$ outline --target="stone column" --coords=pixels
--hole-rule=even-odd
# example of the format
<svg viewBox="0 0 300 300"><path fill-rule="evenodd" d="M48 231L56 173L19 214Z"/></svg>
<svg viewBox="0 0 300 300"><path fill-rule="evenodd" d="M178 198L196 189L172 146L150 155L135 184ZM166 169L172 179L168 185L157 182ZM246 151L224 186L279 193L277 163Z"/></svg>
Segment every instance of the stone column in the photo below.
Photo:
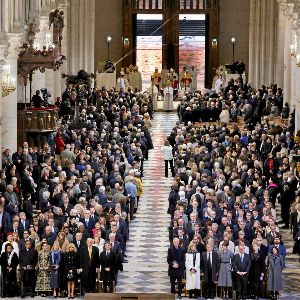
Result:
<svg viewBox="0 0 300 300"><path fill-rule="evenodd" d="M289 103L291 106L291 59L292 59L290 51L290 46L292 42L292 31L289 20L286 17L285 21L284 44L284 82L283 86L284 96L284 101Z"/></svg>
<svg viewBox="0 0 300 300"><path fill-rule="evenodd" d="M8 53L8 39L6 34L0 31L0 83L2 80L2 68L6 63L5 59ZM2 150L3 146L2 139L2 134L3 130L2 123L3 123L2 116L2 89L1 87L0 94L0 151L0 160L2 163Z"/></svg>
<svg viewBox="0 0 300 300"><path fill-rule="evenodd" d="M3 98L1 102L2 106L2 146L5 148L9 148L12 152L16 151L17 147L17 103L18 87L16 84L16 90L7 96ZM10 70L11 76L17 79L17 62L19 50L22 38L22 34L9 33L8 36L9 42L10 44L7 58L6 59L7 64L10 65Z"/></svg>
<svg viewBox="0 0 300 300"><path fill-rule="evenodd" d="M82 69L89 73L94 71L94 42L95 28L94 24L95 12L95 0L72 0L70 3L71 8L70 29L69 33L70 39L69 50L70 48L69 55L70 73L75 74Z"/></svg>
<svg viewBox="0 0 300 300"><path fill-rule="evenodd" d="M285 17L282 11L279 8L279 16L277 24L276 48L276 62L277 62L275 66L275 82L277 83L279 87L283 88L284 84L284 79L285 65L286 67L285 60L286 50L290 49L286 47L290 44L288 43L287 45L286 38L285 26L286 22Z"/></svg>
<svg viewBox="0 0 300 300"><path fill-rule="evenodd" d="M278 5L276 1L260 0L251 0L250 3L249 46L249 80L253 85L254 87L258 88L263 84L269 84L275 81L275 74L274 70L275 60L275 50L276 45L275 41L276 31L276 22L278 11Z"/></svg>

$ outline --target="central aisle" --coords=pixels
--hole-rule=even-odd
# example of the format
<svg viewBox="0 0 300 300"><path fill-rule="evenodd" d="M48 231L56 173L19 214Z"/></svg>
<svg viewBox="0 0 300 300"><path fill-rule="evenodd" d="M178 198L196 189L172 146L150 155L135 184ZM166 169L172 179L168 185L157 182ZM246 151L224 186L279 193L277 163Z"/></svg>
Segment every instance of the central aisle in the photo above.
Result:
<svg viewBox="0 0 300 300"><path fill-rule="evenodd" d="M167 113L159 112L154 114L154 120L152 120L152 137L154 149L149 152L149 160L144 162L144 172L143 187L144 191L136 217L130 224L130 239L127 245L127 257L128 263L124 264L124 271L119 273L118 279L117 292L161 292L170 293L169 277L167 272L168 266L166 262L167 250L169 246L168 231L168 227L170 223L170 217L167 213L168 203L168 197L172 181L172 177L164 178L164 162L160 149L163 144L165 139L170 133L171 129L175 126L177 119L176 113ZM168 175L171 176L170 170Z"/></svg>

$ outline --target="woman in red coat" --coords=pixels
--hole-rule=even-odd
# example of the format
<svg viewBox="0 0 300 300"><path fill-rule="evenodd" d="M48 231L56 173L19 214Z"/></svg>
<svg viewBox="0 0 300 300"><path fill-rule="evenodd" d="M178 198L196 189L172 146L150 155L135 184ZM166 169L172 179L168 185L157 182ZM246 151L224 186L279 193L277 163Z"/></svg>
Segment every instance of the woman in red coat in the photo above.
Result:
<svg viewBox="0 0 300 300"><path fill-rule="evenodd" d="M65 146L64 140L63 139L60 133L57 133L56 137L55 138L55 145L56 143L55 153L58 155L60 155L63 150L64 150Z"/></svg>

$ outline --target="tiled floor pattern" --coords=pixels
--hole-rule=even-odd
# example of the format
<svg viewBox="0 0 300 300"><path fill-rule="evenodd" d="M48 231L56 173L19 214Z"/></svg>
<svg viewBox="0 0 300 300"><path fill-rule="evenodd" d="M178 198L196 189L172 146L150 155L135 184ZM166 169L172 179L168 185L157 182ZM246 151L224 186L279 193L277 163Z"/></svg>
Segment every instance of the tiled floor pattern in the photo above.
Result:
<svg viewBox="0 0 300 300"><path fill-rule="evenodd" d="M145 162L143 185L144 193L141 199L139 208L135 218L130 225L130 240L127 246L127 258L130 263L124 264L124 271L119 274L117 292L169 292L169 279L167 273L166 253L169 245L167 228L169 225L170 218L167 213L168 203L168 196L172 179L164 177L164 163L161 151L160 149L165 139L175 125L177 118L176 113L156 113L152 122L153 139L154 149L149 152L149 160Z"/></svg>
<svg viewBox="0 0 300 300"><path fill-rule="evenodd" d="M150 151L149 160L145 162L145 177L143 181L144 193L141 200L139 209L136 215L136 219L130 224L130 240L127 246L128 263L124 265L124 271L119 273L117 292L169 292L170 288L166 261L167 247L169 246L167 229L170 219L168 214L166 213L168 205L167 200L172 180L164 177L164 163L160 149L164 140L177 121L177 117L175 113L167 113L159 112L154 115L153 126L153 137L154 149ZM283 278L284 289L281 295L281 299L292 300L300 300L300 265L298 256L292 254L293 240L289 230L281 230L287 250L286 266ZM278 215L280 212L280 206L277 206Z"/></svg>

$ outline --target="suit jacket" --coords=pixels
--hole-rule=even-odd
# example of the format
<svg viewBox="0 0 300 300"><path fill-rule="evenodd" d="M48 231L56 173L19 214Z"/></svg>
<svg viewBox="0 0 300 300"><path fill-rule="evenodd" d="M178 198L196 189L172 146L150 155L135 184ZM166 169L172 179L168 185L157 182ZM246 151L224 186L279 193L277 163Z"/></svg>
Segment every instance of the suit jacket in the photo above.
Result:
<svg viewBox="0 0 300 300"><path fill-rule="evenodd" d="M86 224L85 218L80 218L80 220L79 221L84 224L84 226L89 233L92 233L92 230L95 226L95 224L94 219L93 221L90 217L89 220L88 224Z"/></svg>
<svg viewBox="0 0 300 300"><path fill-rule="evenodd" d="M7 233L5 232L10 232L8 231L11 225L10 219L10 215L7 212L3 211L2 220L2 226L1 228L2 232Z"/></svg>
<svg viewBox="0 0 300 300"><path fill-rule="evenodd" d="M101 252L99 260L100 262L101 270L100 275L100 279L104 281L113 281L115 280L116 264L117 259L116 258L116 254L112 251L109 252L107 256L106 251L102 251L104 252ZM110 269L109 271L104 270L107 268L111 268Z"/></svg>
<svg viewBox="0 0 300 300"><path fill-rule="evenodd" d="M94 280L95 282L96 276L96 268L99 268L99 251L97 247L93 246L92 247L92 254L90 259L88 248L89 247L85 246L81 248L79 259L80 268L84 269L83 270L82 274L83 278L84 281L89 280Z"/></svg>
<svg viewBox="0 0 300 300"><path fill-rule="evenodd" d="M295 238L297 234L298 230L298 220L297 222L298 213L299 212L295 211L291 213L291 224L293 231L293 237Z"/></svg>
<svg viewBox="0 0 300 300"><path fill-rule="evenodd" d="M25 222L25 227L24 227L22 222L20 219L19 224L19 228L22 230L20 231L28 230L29 229L30 221L31 220L26 219Z"/></svg>
<svg viewBox="0 0 300 300"><path fill-rule="evenodd" d="M168 274L169 276L178 277L182 277L184 273L185 261L185 252L184 248L180 247L177 249L173 246L169 248L168 251L167 261L169 265ZM173 268L173 262L176 261L178 265L178 268Z"/></svg>
<svg viewBox="0 0 300 300"><path fill-rule="evenodd" d="M85 246L86 246L86 243L85 242L81 240L79 246L78 245L76 240L73 241L75 242L73 242L77 250L77 253L80 253L81 249Z"/></svg>
<svg viewBox="0 0 300 300"><path fill-rule="evenodd" d="M201 256L201 273L204 273L204 282L208 282L211 280L208 276L209 269L209 265L208 261L207 252L203 252ZM217 275L219 271L219 256L216 251L212 251L212 281L215 282L217 281Z"/></svg>
<svg viewBox="0 0 300 300"><path fill-rule="evenodd" d="M19 250L21 251L25 249L25 239L23 238L19 240ZM33 239L29 238L30 244L31 242L31 244L32 249L35 245L35 243Z"/></svg>
<svg viewBox="0 0 300 300"><path fill-rule="evenodd" d="M19 259L20 266L21 268L25 267L29 265L33 266L35 268L38 262L38 253L34 248L30 248L27 252L27 249L22 249L24 250L20 251L20 261Z"/></svg>
<svg viewBox="0 0 300 300"><path fill-rule="evenodd" d="M249 254L244 253L243 262L241 260L240 254L238 254L234 255L233 262L233 268L235 272L247 272L246 276L250 275L249 274L250 269L251 265L251 259Z"/></svg>

